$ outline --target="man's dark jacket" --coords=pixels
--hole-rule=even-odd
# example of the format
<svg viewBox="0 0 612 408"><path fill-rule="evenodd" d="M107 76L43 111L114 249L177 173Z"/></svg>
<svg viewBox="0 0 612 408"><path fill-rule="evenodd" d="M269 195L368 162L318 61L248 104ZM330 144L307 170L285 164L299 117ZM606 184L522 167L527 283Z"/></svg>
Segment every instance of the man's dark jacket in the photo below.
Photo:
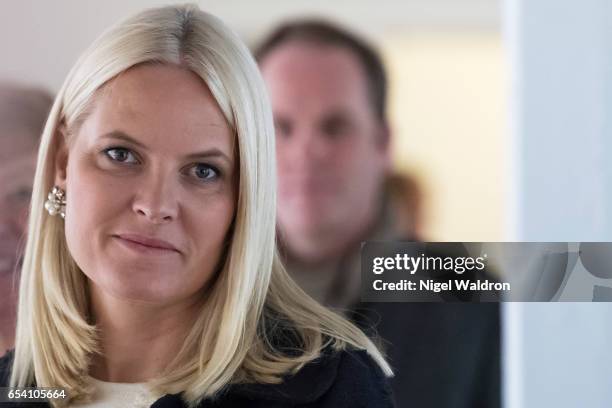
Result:
<svg viewBox="0 0 612 408"><path fill-rule="evenodd" d="M374 326L378 334L383 340L383 347L386 351L388 360L396 375L391 380L395 401L398 407L454 408L499 408L501 404L500 309L499 303L361 303L353 310L352 319L367 332Z"/></svg>
<svg viewBox="0 0 612 408"><path fill-rule="evenodd" d="M319 359L306 365L296 375L286 378L282 384L250 384L232 385L213 400L207 399L200 404L198 408L220 408L224 407L247 408L353 408L392 408L393 404L389 385L381 370L366 352L353 350L337 352L326 351ZM166 395L155 402L151 408L187 408L179 395ZM0 387L7 387L12 357L12 351L0 359ZM0 404L3 407L50 407L47 403L29 404Z"/></svg>
<svg viewBox="0 0 612 408"><path fill-rule="evenodd" d="M432 303L358 303L353 307L349 317L367 333L373 328L383 340L383 348L387 353L388 360L394 369L395 375L391 382L397 406L412 406L434 408L499 408L501 404L501 325L499 303L465 303L471 300L477 302L481 294L458 292L449 294L449 303L439 301ZM454 243L427 244L425 252L429 256L468 256L463 245ZM463 278L495 280L485 271L476 275L464 273ZM456 279L456 274L452 271L449 275L438 275L437 280Z"/></svg>

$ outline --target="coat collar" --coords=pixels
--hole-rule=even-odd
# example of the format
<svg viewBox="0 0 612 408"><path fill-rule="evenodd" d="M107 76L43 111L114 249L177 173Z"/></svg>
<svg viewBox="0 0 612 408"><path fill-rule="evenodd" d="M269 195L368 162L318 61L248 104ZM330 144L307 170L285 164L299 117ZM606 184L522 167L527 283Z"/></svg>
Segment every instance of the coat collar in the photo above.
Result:
<svg viewBox="0 0 612 408"><path fill-rule="evenodd" d="M278 384L242 384L234 386L234 390L229 392L234 392L249 399L255 399L268 400L276 402L305 404L314 402L318 399L330 389L335 380L337 375L341 352L334 352L326 350L322 353L321 357L307 364L299 371L293 375L285 377L283 382Z"/></svg>
<svg viewBox="0 0 612 408"><path fill-rule="evenodd" d="M319 358L307 364L294 375L286 376L281 384L268 384L252 383L231 385L214 398L221 401L228 395L241 397L247 400L260 401L268 401L272 403L301 404L307 404L315 402L330 389L336 378L341 358L342 352L325 349ZM181 408L186 406L179 394L169 394L156 401L151 408ZM208 406L209 400L204 400L200 406L203 408Z"/></svg>

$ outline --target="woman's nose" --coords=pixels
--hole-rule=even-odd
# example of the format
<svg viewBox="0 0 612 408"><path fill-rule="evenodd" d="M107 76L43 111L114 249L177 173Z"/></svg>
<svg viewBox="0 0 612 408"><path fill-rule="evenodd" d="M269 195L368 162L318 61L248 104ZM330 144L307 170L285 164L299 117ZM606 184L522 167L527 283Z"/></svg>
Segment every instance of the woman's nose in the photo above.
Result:
<svg viewBox="0 0 612 408"><path fill-rule="evenodd" d="M175 183L170 176L150 175L139 187L133 202L133 210L138 216L146 218L150 222L156 224L162 224L170 222L177 218L179 208Z"/></svg>

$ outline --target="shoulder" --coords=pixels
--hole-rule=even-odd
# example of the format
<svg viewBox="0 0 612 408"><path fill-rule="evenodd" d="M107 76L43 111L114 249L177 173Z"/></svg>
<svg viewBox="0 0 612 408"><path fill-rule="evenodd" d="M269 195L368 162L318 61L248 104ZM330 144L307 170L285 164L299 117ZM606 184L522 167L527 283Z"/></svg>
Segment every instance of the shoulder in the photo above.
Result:
<svg viewBox="0 0 612 408"><path fill-rule="evenodd" d="M7 387L9 382L10 377L13 358L14 350L6 351L6 354L0 358L0 387Z"/></svg>
<svg viewBox="0 0 612 408"><path fill-rule="evenodd" d="M212 400L203 401L200 407L230 407L267 408L271 407L312 408L390 408L394 407L390 386L382 371L371 357L363 350L345 350L337 351L326 349L319 358L307 364L295 374L287 377L280 384L234 384ZM153 408L186 408L179 394L165 396L154 404Z"/></svg>
<svg viewBox="0 0 612 408"><path fill-rule="evenodd" d="M394 406L391 390L388 380L378 365L366 351L353 349L337 352L338 366L335 378L331 387L321 398L322 406L337 407L360 407L385 408Z"/></svg>
<svg viewBox="0 0 612 408"><path fill-rule="evenodd" d="M337 350L326 349L319 358L307 364L294 375L286 377L281 384L245 384L232 387L226 397L234 398L238 397L242 400L262 403L261 407L273 404L296 407L303 406L316 406L321 408L332 407L336 408L351 407L388 408L393 406L390 387L387 379L382 371L373 359L363 350Z"/></svg>

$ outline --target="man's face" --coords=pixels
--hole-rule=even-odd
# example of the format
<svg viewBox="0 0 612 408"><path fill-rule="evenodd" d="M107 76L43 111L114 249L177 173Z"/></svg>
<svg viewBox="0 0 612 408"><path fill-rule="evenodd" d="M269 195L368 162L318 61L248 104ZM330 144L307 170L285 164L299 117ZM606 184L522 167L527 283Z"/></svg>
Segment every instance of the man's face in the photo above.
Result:
<svg viewBox="0 0 612 408"><path fill-rule="evenodd" d="M331 256L360 238L375 216L379 198L378 194L387 162L386 128L376 116L370 103L365 73L356 56L347 49L335 46L323 46L299 42L288 42L271 51L261 62L261 70L268 87L275 117L279 184L278 213L279 227L284 241L293 254L306 260L315 261Z"/></svg>

